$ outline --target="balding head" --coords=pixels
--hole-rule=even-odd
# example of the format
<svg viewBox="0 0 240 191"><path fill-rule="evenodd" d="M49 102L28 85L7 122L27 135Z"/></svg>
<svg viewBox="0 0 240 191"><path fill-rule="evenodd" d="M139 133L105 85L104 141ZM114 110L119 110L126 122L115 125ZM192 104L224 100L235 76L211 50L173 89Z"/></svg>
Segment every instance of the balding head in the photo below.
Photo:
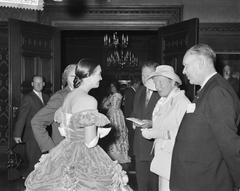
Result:
<svg viewBox="0 0 240 191"><path fill-rule="evenodd" d="M209 63L214 64L216 60L216 55L212 48L209 45L205 44L197 44L192 47L186 52L185 56L190 55L195 55L200 57L204 57Z"/></svg>
<svg viewBox="0 0 240 191"><path fill-rule="evenodd" d="M216 72L214 65L216 59L216 55L214 51L208 45L204 44L197 44L192 47L188 50L184 56L183 61L184 68L183 70L183 74L185 74L189 80L191 84L200 85L200 87L203 83L208 77L210 75Z"/></svg>

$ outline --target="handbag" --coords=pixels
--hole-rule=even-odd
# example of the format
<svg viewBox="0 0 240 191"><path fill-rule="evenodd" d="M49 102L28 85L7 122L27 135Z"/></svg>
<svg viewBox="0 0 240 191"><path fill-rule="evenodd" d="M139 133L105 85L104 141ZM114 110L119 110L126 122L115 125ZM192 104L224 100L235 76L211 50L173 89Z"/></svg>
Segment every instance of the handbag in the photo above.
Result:
<svg viewBox="0 0 240 191"><path fill-rule="evenodd" d="M22 172L25 167L25 143L21 143L19 144L14 144L8 151L8 159L7 163L8 175L8 180L14 180L18 179L22 176Z"/></svg>
<svg viewBox="0 0 240 191"><path fill-rule="evenodd" d="M170 175L171 161L172 155L171 153L164 150L158 150L155 154L150 166L150 171L168 180L170 179Z"/></svg>

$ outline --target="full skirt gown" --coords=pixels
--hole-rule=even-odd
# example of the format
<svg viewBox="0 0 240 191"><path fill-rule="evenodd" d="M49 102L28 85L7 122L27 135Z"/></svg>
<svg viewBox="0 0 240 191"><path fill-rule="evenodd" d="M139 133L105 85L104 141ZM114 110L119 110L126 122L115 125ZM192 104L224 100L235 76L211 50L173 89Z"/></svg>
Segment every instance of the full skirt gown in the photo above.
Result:
<svg viewBox="0 0 240 191"><path fill-rule="evenodd" d="M55 115L56 120L61 123L59 130L66 138L57 146L50 151L49 154L42 155L39 162L35 165L35 169L27 178L25 182L26 191L124 191L133 190L127 185L128 179L126 174L121 167L116 161L112 161L110 158L100 146L96 145L95 147L89 148L84 143L84 127L95 125L98 126L104 126L109 122L107 118L96 110L88 110L73 114L64 113L60 110L58 110Z"/></svg>

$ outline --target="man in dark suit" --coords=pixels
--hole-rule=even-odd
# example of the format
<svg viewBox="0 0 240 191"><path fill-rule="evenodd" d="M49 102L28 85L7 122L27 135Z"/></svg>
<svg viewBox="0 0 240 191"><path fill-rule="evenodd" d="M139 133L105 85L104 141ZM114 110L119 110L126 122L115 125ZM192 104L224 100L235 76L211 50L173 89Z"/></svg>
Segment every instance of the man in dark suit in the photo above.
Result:
<svg viewBox="0 0 240 191"><path fill-rule="evenodd" d="M42 153L46 153L55 146L62 141L64 137L61 136L58 129L59 125L58 123L54 122L54 115L57 109L62 105L64 100L66 96L73 88L73 82L75 75L75 65L68 65L65 69L63 75L63 81L67 81L67 86L63 89L58 91L51 97L46 106L39 110L33 118L31 122L33 132L39 146L42 152ZM51 138L46 129L50 124L52 127L52 133Z"/></svg>
<svg viewBox="0 0 240 191"><path fill-rule="evenodd" d="M44 84L42 76L34 76L32 80L33 91L23 96L23 97L19 111L18 117L16 122L15 125L13 136L16 143L26 142L26 153L28 161L28 166L26 170L27 171L23 173L23 176L26 176L33 170L34 166L38 161L41 155L41 153L37 143L35 139L34 138L31 126L31 120L34 115L46 104L49 98L47 95L43 94L42 95L42 91Z"/></svg>
<svg viewBox="0 0 240 191"><path fill-rule="evenodd" d="M130 117L132 113L133 109L134 98L135 96L136 91L139 87L141 83L139 78L133 78L130 83L130 87L127 87L124 92L124 96L123 100L124 106L124 114L125 118ZM133 143L134 131L132 127L132 122L126 120L126 125L128 129L129 148L129 155L132 159L133 155Z"/></svg>
<svg viewBox="0 0 240 191"><path fill-rule="evenodd" d="M135 156L136 172L137 183L138 187L138 191L158 191L158 176L150 171L150 165L153 155L151 152L153 144L153 140L148 140L143 137L142 138L141 127L136 124L132 124L135 129L134 137L133 150ZM158 93L146 88L147 87L155 86L154 84L148 85L146 84L146 80L150 73L154 72L158 64L154 62L149 61L142 64L142 81L144 86L139 87L135 95L134 102L132 117L134 117L143 120L143 119L148 120L152 120L152 113L157 101L160 98Z"/></svg>
<svg viewBox="0 0 240 191"><path fill-rule="evenodd" d="M170 187L171 191L234 191L235 187L240 187L240 138L237 134L237 131L240 119L240 104L239 99L235 92L228 82L221 76L217 74L214 65L216 56L214 52L208 45L202 44L198 44L189 49L186 53L183 60L184 69L183 72L187 77L191 84L200 85L201 88L194 100L192 104L189 105L182 121L177 135L172 158L172 162L170 182Z"/></svg>
<svg viewBox="0 0 240 191"><path fill-rule="evenodd" d="M233 73L232 68L230 65L226 64L223 68L223 78L225 78L231 85L236 92L239 97L239 80L237 78L233 77Z"/></svg>

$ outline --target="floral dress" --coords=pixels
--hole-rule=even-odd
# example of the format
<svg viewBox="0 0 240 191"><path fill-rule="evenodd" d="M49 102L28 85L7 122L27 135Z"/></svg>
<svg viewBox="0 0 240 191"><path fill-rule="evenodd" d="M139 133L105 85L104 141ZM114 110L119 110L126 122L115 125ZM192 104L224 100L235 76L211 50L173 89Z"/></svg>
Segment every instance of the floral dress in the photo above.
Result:
<svg viewBox="0 0 240 191"><path fill-rule="evenodd" d="M110 95L107 100L105 104L108 109L107 116L109 117L112 127L115 128L117 136L115 138L114 142L109 147L109 149L108 153L111 157L112 159L116 160L120 163L127 163L131 161L130 157L128 155L129 146L128 137L128 130L126 126L124 116L122 111L120 108L122 99L122 95L119 93L115 93L111 95Z"/></svg>
<svg viewBox="0 0 240 191"><path fill-rule="evenodd" d="M65 134L65 139L57 146L50 151L49 154L45 154L40 158L40 162L35 165L35 169L27 178L25 182L26 191L119 191L132 190L127 186L128 177L121 167L116 161L112 161L100 146L89 148L84 144L84 127L95 125L96 126L103 126L109 123L107 117L95 110L87 110L72 114L62 112L58 110L55 115L55 119L59 122L61 122L60 129L64 130Z"/></svg>

